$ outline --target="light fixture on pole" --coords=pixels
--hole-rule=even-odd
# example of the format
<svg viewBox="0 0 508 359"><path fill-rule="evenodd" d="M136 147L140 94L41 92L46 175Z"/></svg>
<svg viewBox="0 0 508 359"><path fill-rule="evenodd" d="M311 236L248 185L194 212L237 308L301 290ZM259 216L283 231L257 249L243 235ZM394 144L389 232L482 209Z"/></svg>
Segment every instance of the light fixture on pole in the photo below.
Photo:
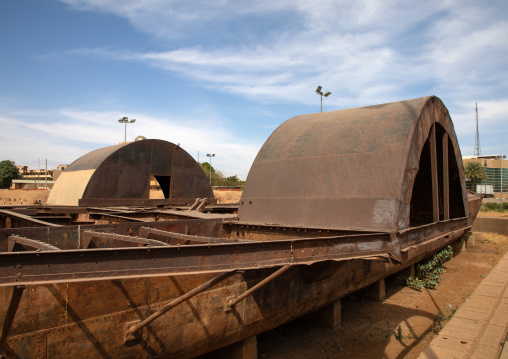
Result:
<svg viewBox="0 0 508 359"><path fill-rule="evenodd" d="M207 154L207 157L211 158L210 159L210 186L212 182L212 173L211 169L212 169L211 161L212 157L215 157L215 154Z"/></svg>
<svg viewBox="0 0 508 359"><path fill-rule="evenodd" d="M128 120L128 117L123 117L118 120L119 123L124 123L125 125L125 132L124 141L126 144L126 132L127 124L129 123L133 123L137 120L135 119Z"/></svg>
<svg viewBox="0 0 508 359"><path fill-rule="evenodd" d="M330 93L332 92L327 92L323 94L322 90L322 86L318 86L316 90L316 92L319 96L320 94L321 100L321 113L322 111L322 101L323 97L327 97L332 94Z"/></svg>

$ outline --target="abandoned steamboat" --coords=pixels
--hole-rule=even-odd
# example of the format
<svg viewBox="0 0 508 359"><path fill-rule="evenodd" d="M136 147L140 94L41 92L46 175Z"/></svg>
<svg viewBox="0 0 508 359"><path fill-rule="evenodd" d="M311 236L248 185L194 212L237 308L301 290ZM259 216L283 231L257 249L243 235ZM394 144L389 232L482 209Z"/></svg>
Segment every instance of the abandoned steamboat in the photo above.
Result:
<svg viewBox="0 0 508 359"><path fill-rule="evenodd" d="M15 358L93 357L108 358L167 357L190 358L239 342L250 342L257 334L319 309L333 325L334 311L340 310L340 299L426 258L461 237L471 227L482 199L466 192L460 150L449 113L439 98L431 96L393 103L293 117L275 130L260 150L250 170L240 204L234 206L218 205L201 167L181 147L161 140L145 140L96 150L76 160L59 178L45 206L5 207L0 208L0 354ZM149 199L149 176L156 178L164 193L164 199Z"/></svg>

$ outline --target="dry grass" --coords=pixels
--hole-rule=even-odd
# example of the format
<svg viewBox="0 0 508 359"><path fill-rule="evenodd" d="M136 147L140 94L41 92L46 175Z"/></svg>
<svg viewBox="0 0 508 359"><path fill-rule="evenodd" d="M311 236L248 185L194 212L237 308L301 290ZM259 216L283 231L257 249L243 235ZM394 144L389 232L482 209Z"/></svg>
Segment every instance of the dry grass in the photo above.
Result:
<svg viewBox="0 0 508 359"><path fill-rule="evenodd" d="M214 196L217 201L218 204L227 203L239 203L242 195L242 191L218 191L214 190Z"/></svg>
<svg viewBox="0 0 508 359"><path fill-rule="evenodd" d="M478 211L478 216L481 217L507 217L508 219L508 212L488 211L481 211L481 209L479 213Z"/></svg>
<svg viewBox="0 0 508 359"><path fill-rule="evenodd" d="M508 252L508 235L496 234L498 233L483 232L481 236L481 241L487 244L491 244L495 246L499 251L501 254L504 253Z"/></svg>

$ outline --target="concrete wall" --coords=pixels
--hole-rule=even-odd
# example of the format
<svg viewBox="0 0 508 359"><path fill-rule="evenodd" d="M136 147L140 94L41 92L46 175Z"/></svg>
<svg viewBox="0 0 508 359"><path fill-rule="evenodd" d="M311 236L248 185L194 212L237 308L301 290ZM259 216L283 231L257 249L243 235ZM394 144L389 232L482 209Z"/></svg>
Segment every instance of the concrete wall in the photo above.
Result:
<svg viewBox="0 0 508 359"><path fill-rule="evenodd" d="M47 199L51 191L43 190L12 190L0 189L0 205L20 205L31 205L36 204L38 199L43 203L41 204L46 204Z"/></svg>
<svg viewBox="0 0 508 359"><path fill-rule="evenodd" d="M501 234L508 235L508 217L486 217L482 216L476 218L471 231L478 232L488 232Z"/></svg>

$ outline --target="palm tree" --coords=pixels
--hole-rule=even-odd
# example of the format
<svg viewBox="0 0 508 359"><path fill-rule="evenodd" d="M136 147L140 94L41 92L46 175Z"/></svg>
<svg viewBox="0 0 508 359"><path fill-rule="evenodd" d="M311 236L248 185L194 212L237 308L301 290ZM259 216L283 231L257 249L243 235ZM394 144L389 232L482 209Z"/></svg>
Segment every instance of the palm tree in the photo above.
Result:
<svg viewBox="0 0 508 359"><path fill-rule="evenodd" d="M466 176L470 178L472 183L472 188L474 192L476 192L475 187L475 182L476 180L480 180L488 178L488 176L481 164L478 162L468 162L464 168L465 177Z"/></svg>

